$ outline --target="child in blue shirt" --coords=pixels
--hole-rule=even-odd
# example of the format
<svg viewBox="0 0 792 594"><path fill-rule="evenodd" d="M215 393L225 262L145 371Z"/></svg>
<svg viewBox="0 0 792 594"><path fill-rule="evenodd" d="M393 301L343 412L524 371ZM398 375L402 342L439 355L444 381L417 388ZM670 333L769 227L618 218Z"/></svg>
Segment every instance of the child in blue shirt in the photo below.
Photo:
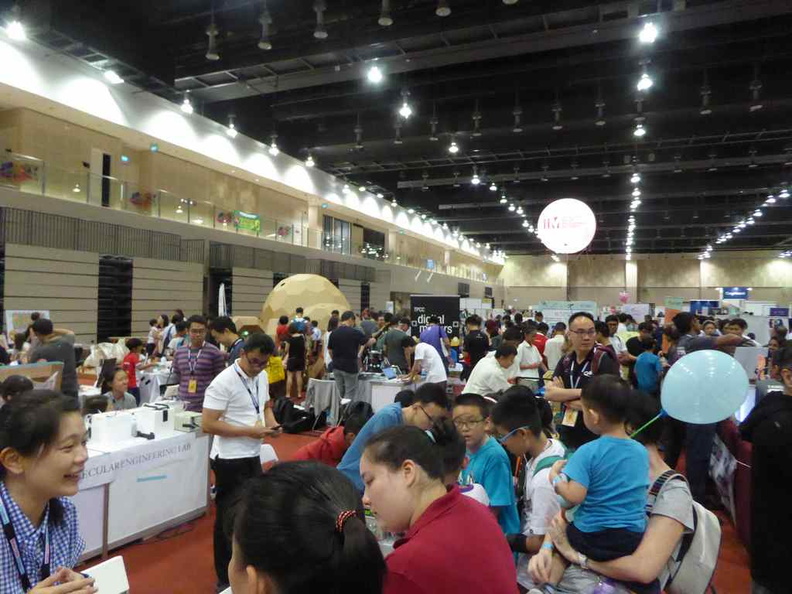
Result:
<svg viewBox="0 0 792 594"><path fill-rule="evenodd" d="M639 355L634 366L634 371L639 389L651 395L657 396L659 392L659 382L661 373L663 368L661 360L654 352L656 341L651 337L646 337L641 340L641 344L644 352Z"/></svg>
<svg viewBox="0 0 792 594"><path fill-rule="evenodd" d="M588 560L606 561L632 554L639 545L646 527L646 500L649 483L649 464L647 450L639 443L630 439L625 428L625 419L632 394L630 386L615 375L601 375L592 379L583 390L581 400L584 423L589 430L597 434L599 438L578 448L568 462L558 461L550 471L550 479L564 507L577 506L566 533L570 543L581 555L581 566ZM657 580L650 584L627 584L631 590L639 594L660 592ZM558 556L553 556L550 584L557 583L563 573L564 563L554 562ZM547 539L541 553L548 554Z"/></svg>
<svg viewBox="0 0 792 594"><path fill-rule="evenodd" d="M501 527L505 534L513 534L519 532L521 527L516 505L516 497L508 455L498 441L486 433L489 427L489 405L481 395L469 393L457 396L453 410L453 421L457 429L464 439L466 447L467 463L460 476L460 483L464 485L476 483L482 485L489 499L489 505L495 514Z"/></svg>

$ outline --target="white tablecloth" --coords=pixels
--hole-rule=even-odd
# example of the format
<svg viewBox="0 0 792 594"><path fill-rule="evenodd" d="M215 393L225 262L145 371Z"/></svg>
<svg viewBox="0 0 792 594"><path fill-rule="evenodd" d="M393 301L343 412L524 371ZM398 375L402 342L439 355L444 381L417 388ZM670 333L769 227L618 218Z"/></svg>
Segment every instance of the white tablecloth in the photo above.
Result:
<svg viewBox="0 0 792 594"><path fill-rule="evenodd" d="M170 378L170 383L176 382L169 370L161 369L151 370L139 372L139 380L138 384L140 389L140 404L144 404L155 400L159 397L161 385L166 384Z"/></svg>

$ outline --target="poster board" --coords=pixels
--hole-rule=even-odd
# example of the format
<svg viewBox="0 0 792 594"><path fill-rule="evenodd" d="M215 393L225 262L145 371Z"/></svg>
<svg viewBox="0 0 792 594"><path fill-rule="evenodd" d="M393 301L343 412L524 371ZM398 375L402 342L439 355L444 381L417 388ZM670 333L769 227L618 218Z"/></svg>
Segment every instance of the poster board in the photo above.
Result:
<svg viewBox="0 0 792 594"><path fill-rule="evenodd" d="M36 384L43 384L51 379L55 376L53 385L47 385L46 389L52 389L59 391L61 387L63 364L62 362L48 362L46 363L37 363L21 365L4 366L0 367L0 381L4 381L8 377L14 375L19 375L27 377Z"/></svg>
<svg viewBox="0 0 792 594"><path fill-rule="evenodd" d="M534 312L540 312L544 315L544 320L550 327L559 322L567 323L571 314L581 311L590 313L596 319L598 315L597 303L593 301L542 301L533 307Z"/></svg>
<svg viewBox="0 0 792 594"><path fill-rule="evenodd" d="M11 330L20 331L24 331L31 323L31 314L38 312L42 318L50 319L50 314L49 310L5 310L4 314L4 318L6 334L10 336Z"/></svg>
<svg viewBox="0 0 792 594"><path fill-rule="evenodd" d="M623 313L630 315L639 323L644 321L645 315L651 315L652 311L650 304L646 303L636 303L632 304L624 304L621 309Z"/></svg>
<svg viewBox="0 0 792 594"><path fill-rule="evenodd" d="M456 295L450 296L422 295L410 295L411 313L411 322L412 336L417 337L428 327L428 319L433 316L437 316L440 320L440 324L449 336L459 336L461 324L460 319L460 297Z"/></svg>

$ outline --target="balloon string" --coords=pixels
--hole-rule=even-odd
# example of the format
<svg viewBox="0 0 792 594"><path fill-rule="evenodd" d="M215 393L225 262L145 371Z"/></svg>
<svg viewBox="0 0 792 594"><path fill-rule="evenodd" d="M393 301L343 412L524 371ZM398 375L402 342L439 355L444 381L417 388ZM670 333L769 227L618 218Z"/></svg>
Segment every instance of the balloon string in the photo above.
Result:
<svg viewBox="0 0 792 594"><path fill-rule="evenodd" d="M655 422L662 417L667 415L667 412L665 410L661 410L660 413L646 423L630 435L630 438L634 438L642 431L651 425Z"/></svg>

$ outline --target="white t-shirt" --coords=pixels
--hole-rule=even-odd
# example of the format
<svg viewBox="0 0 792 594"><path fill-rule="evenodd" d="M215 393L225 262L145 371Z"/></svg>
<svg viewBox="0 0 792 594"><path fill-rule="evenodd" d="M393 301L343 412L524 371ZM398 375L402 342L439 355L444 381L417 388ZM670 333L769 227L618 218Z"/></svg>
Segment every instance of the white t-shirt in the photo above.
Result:
<svg viewBox="0 0 792 594"><path fill-rule="evenodd" d="M263 371L254 378L248 377L237 362L218 374L205 391L203 407L207 409L224 411L219 420L238 427L254 426L259 419L264 422L264 408L269 399L267 372ZM262 442L258 439L243 437L230 437L214 436L210 458L235 459L253 457L259 457ZM254 403L258 397L259 411L257 414Z"/></svg>
<svg viewBox="0 0 792 594"><path fill-rule="evenodd" d="M512 385L508 383L506 378L505 369L501 366L496 358L487 356L480 360L476 365L471 373L462 393L473 393L485 396L509 389Z"/></svg>
<svg viewBox="0 0 792 594"><path fill-rule="evenodd" d="M525 477L524 508L523 534L527 536L538 535L545 535L553 518L560 510L560 506L549 477L550 468L543 469L534 475L534 471L540 461L550 456L565 456L565 450L561 442L550 439L547 448L539 456L530 460L526 468Z"/></svg>
<svg viewBox="0 0 792 594"><path fill-rule="evenodd" d="M325 333L323 343L323 353L324 357L325 365L327 365L333 360L328 350L329 340L331 333L329 331Z"/></svg>
<svg viewBox="0 0 792 594"><path fill-rule="evenodd" d="M623 353L627 351L626 346L624 341L621 337L617 335L610 336L610 343L613 347L617 355Z"/></svg>
<svg viewBox="0 0 792 594"><path fill-rule="evenodd" d="M147 344L152 344L156 343L159 336L160 330L155 326L151 326L147 338Z"/></svg>
<svg viewBox="0 0 792 594"><path fill-rule="evenodd" d="M438 352L432 345L425 343L418 343L415 348L414 361L421 361L422 369L426 371L426 377L425 381L428 383L437 383L447 381L447 375L446 368Z"/></svg>
<svg viewBox="0 0 792 594"><path fill-rule="evenodd" d="M541 363L542 359L541 354L536 346L523 341L517 348L517 354L515 361L518 366L532 364ZM519 369L518 373L518 377L533 379L539 379L539 368L532 369Z"/></svg>
<svg viewBox="0 0 792 594"><path fill-rule="evenodd" d="M472 484L459 487L460 492L464 495L488 507L490 504L490 500L486 491L482 485L477 483Z"/></svg>
<svg viewBox="0 0 792 594"><path fill-rule="evenodd" d="M167 349L170 355L174 354L177 348L186 344L187 336L176 336L171 340L167 346Z"/></svg>
<svg viewBox="0 0 792 594"><path fill-rule="evenodd" d="M516 356L514 360L510 367L505 369L501 367L502 372L507 380L512 379L518 377L519 373L519 362ZM485 356L494 359L496 351L489 351Z"/></svg>
<svg viewBox="0 0 792 594"><path fill-rule="evenodd" d="M549 369L554 371L559 361L563 356L564 335L557 335L547 341L545 344L544 354L547 360L548 368Z"/></svg>

